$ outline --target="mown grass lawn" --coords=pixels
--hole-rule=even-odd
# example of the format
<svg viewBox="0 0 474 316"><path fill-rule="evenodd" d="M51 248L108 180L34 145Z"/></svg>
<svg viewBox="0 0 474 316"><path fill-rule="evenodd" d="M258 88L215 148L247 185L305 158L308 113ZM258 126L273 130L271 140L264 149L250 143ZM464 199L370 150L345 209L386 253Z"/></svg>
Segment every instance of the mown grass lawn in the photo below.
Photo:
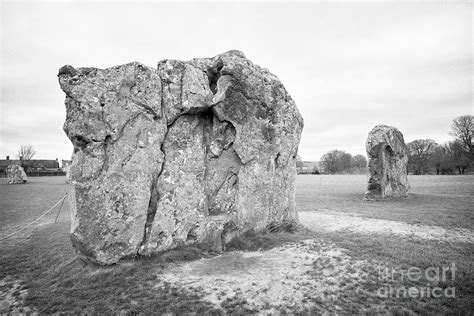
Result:
<svg viewBox="0 0 474 316"><path fill-rule="evenodd" d="M418 224L433 225L448 228L466 228L474 231L474 175L456 176L439 176L429 175L408 177L411 188L409 198L392 199L381 202L368 202L363 200L366 187L367 176L363 175L299 175L297 179L297 207L299 211L329 211L355 215L364 217L382 219L405 222L411 224Z"/></svg>
<svg viewBox="0 0 474 316"><path fill-rule="evenodd" d="M191 312L219 314L223 312L248 313L256 310L246 310L238 300L216 306L203 299L202 293L162 281L161 272L180 262L215 256L191 247L174 250L160 256L129 261L110 267L87 266L76 260L69 239L69 221L68 206L66 202L57 223L53 223L55 215L54 211L36 225L14 237L0 242L0 301L8 296L9 300L0 307L0 313L14 309L46 313L69 312L84 312L92 314L124 313L156 313L171 312L180 314ZM469 314L474 312L474 248L472 244L422 240L407 237L347 232L315 232L304 228L293 234L285 233L257 235L249 234L231 243L227 251L265 249L310 238L342 248L354 259L367 262L376 261L392 267L416 267L423 268L448 266L454 261L458 269L456 279L438 285L445 288L453 285L456 289L456 298L419 299L375 298L366 293L373 292L379 285L375 270L369 273L369 279L364 281L359 290L349 291L339 299L344 312L355 312L363 308L367 311L375 304L387 311L398 313L411 312L426 314L433 313L454 313ZM401 221L411 224L420 224L473 230L474 191L474 176L427 176L409 177L413 193L409 198L375 203L362 201L365 185L365 176L298 176L297 201L299 210L340 212L364 217ZM12 185L0 184L0 239L38 216L63 196L68 191L63 177L31 178L27 185ZM324 262L314 262L314 275L327 268ZM403 281L396 286L418 286L426 280L415 282Z"/></svg>

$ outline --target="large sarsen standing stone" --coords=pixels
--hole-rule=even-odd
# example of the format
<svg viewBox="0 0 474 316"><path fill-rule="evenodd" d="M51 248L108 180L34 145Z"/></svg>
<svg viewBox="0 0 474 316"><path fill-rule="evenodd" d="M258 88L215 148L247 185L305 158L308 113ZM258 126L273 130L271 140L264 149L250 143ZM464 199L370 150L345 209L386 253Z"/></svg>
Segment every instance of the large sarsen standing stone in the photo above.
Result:
<svg viewBox="0 0 474 316"><path fill-rule="evenodd" d="M397 128L384 125L377 125L369 133L366 144L366 149L368 157L369 176L368 187L366 194L366 199L371 200L389 197L405 197L408 195L409 185L407 178L407 172L408 152L404 140L403 135Z"/></svg>
<svg viewBox="0 0 474 316"><path fill-rule="evenodd" d="M267 227L298 221L295 206L295 159L304 122L293 101L277 77L250 62L241 52L231 51L212 58L187 61L165 60L158 63L157 70L135 62L106 69L62 67L59 72L59 82L66 96L67 115L64 130L74 145L73 161L70 172L71 190L70 200L73 216L70 239L83 258L102 264L111 264L122 258L139 254L145 255L188 244L197 244L212 250L221 250L231 238L250 229L262 230Z"/></svg>

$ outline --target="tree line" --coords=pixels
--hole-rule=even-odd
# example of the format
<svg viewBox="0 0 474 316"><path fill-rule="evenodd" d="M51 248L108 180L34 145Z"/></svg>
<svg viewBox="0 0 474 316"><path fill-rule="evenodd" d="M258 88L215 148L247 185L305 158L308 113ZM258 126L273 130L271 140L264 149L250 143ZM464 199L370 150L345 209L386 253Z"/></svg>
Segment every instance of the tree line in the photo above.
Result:
<svg viewBox="0 0 474 316"><path fill-rule="evenodd" d="M411 173L416 175L427 174L465 174L469 167L474 167L474 147L472 141L474 126L474 115L464 115L454 119L451 125L449 134L455 138L454 140L441 145L430 139L417 139L407 144L408 154L408 158L407 173ZM361 155L354 156L342 150L332 150L321 157L319 165L321 172L332 174L341 173L360 173L366 170L367 161L365 157Z"/></svg>
<svg viewBox="0 0 474 316"><path fill-rule="evenodd" d="M474 127L474 116L470 115L463 115L453 120L449 134L455 138L454 140L443 144L437 144L433 139L421 139L415 140L407 144L409 155L407 171L414 174L428 174L432 173L441 174L464 174L469 167L474 166L474 148L472 142Z"/></svg>
<svg viewBox="0 0 474 316"><path fill-rule="evenodd" d="M323 155L320 161L320 171L324 173L334 174L341 173L357 174L358 173L365 173L366 168L367 164L367 160L365 156L361 155L357 155L353 156L351 154L341 150L333 150Z"/></svg>

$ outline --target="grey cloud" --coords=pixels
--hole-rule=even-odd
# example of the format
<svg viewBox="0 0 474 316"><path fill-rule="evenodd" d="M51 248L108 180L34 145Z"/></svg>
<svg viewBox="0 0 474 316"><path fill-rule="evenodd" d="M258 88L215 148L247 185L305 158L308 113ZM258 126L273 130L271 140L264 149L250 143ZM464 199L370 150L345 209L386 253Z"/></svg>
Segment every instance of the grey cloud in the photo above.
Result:
<svg viewBox="0 0 474 316"><path fill-rule="evenodd" d="M318 160L326 151L338 148L355 154L364 153L365 138L369 130L377 123L391 124L400 128L408 139L428 137L441 142L446 140L450 122L454 117L472 112L472 14L469 6L461 3L350 3L346 2L286 3L126 3L56 2L20 3L4 2L3 7L2 32L1 130L0 156L16 151L18 145L31 142L43 158L70 157L72 146L62 130L65 115L63 94L58 87L56 73L61 65L108 67L136 60L151 66L164 58L187 59L212 56L230 49L240 49L256 63L269 69L279 77L295 100L306 121L299 153L307 160ZM163 25L170 26L162 33Z"/></svg>

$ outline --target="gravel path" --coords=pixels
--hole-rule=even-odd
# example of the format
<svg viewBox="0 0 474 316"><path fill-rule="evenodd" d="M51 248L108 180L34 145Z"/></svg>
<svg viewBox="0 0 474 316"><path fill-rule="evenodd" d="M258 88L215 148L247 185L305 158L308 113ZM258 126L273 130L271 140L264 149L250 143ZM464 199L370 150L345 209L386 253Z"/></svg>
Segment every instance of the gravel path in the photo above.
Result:
<svg viewBox="0 0 474 316"><path fill-rule="evenodd" d="M408 224L403 222L368 218L354 216L337 213L325 212L299 212L300 222L308 228L313 230L331 232L344 230L361 233L370 233L393 234L423 239L436 240L454 242L461 242L474 243L474 233L467 229L448 229L438 226L433 226L414 224Z"/></svg>

